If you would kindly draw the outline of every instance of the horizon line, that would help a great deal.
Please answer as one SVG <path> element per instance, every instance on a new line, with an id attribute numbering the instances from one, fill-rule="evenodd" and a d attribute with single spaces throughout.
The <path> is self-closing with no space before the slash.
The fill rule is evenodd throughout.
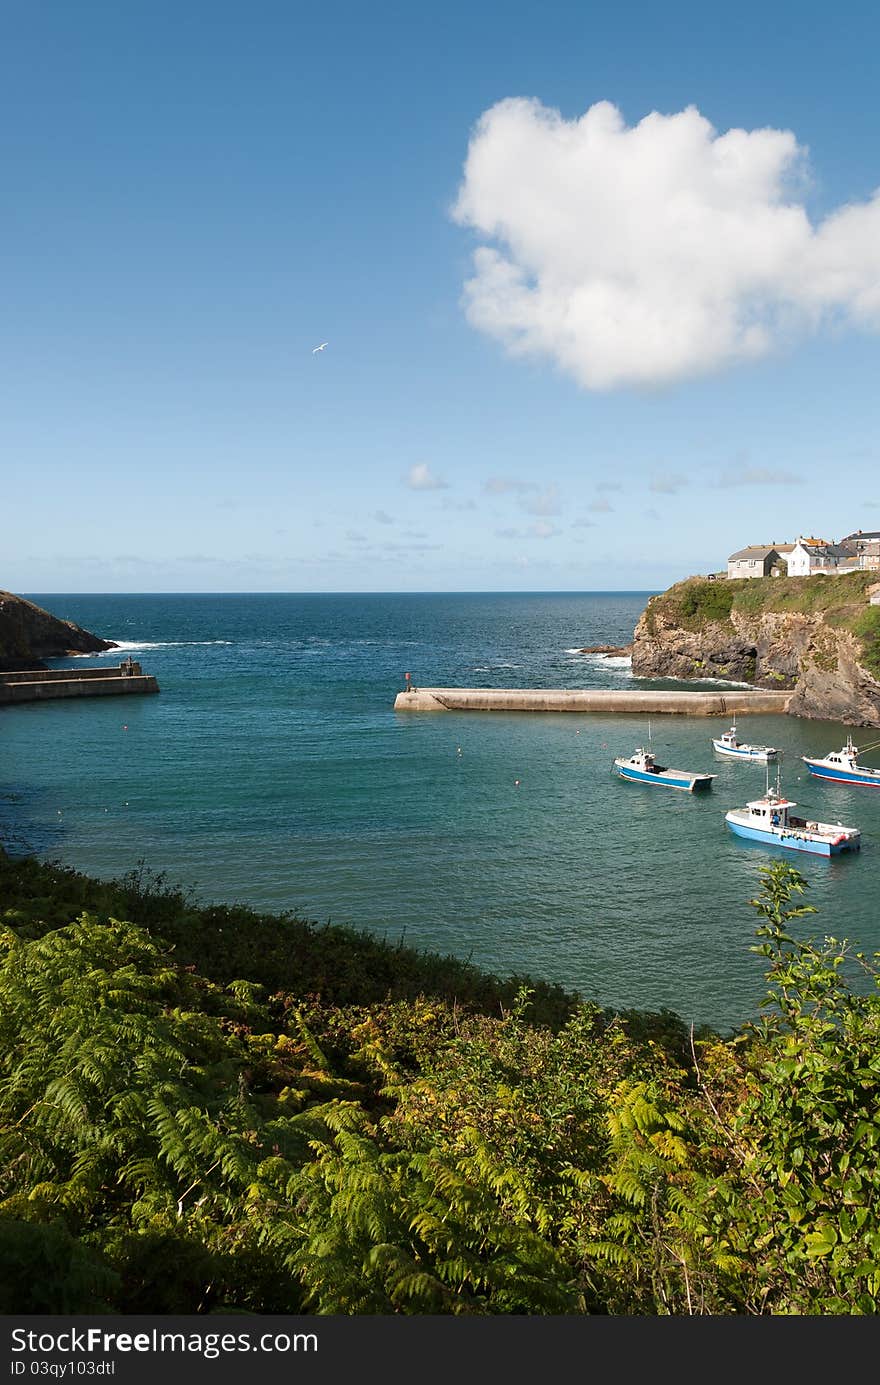
<path id="1" fill-rule="evenodd" d="M 196 596 L 200 597 L 237 596 L 493 596 L 520 595 L 537 596 L 560 595 L 642 595 L 655 593 L 659 588 L 632 588 L 575 589 L 554 588 L 542 589 L 475 589 L 373 590 L 281 590 L 165 591 L 132 590 L 98 591 L 32 591 L 28 593 L 9 593 L 26 597 L 24 598 L 54 596 Z"/>

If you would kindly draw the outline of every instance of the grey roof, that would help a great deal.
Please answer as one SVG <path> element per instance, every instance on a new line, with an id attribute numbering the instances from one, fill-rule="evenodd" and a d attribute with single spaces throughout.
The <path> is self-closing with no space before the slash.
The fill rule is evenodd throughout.
<path id="1" fill-rule="evenodd" d="M 859 531 L 846 536 L 840 543 L 853 543 L 861 540 L 875 542 L 880 540 L 880 531 Z"/>
<path id="2" fill-rule="evenodd" d="M 777 548 L 770 546 L 751 546 L 738 551 L 729 556 L 728 562 L 740 560 L 762 560 L 773 554 L 778 554 Z"/>

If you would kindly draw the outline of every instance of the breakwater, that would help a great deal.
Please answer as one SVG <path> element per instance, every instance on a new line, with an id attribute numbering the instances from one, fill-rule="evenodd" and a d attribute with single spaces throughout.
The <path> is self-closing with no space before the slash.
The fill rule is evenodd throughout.
<path id="1" fill-rule="evenodd" d="M 731 716 L 735 713 L 786 713 L 792 693 L 751 689 L 720 692 L 621 690 L 502 689 L 472 688 L 412 687 L 397 694 L 393 708 L 398 711 L 432 712 L 455 711 L 510 711 L 587 713 L 594 712 L 675 714 L 693 716 Z"/>
<path id="2" fill-rule="evenodd" d="M 0 672 L 0 706 L 26 702 L 88 696 L 158 693 L 159 689 L 155 676 L 143 674 L 140 663 L 127 659 L 117 667 L 80 670 L 27 670 Z"/>

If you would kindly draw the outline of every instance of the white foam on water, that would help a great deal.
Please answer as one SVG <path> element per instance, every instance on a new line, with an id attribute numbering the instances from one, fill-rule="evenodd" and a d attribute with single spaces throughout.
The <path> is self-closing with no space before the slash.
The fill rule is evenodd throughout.
<path id="1" fill-rule="evenodd" d="M 234 642 L 227 640 L 201 640 L 199 641 L 163 641 L 159 642 L 137 641 L 114 641 L 116 650 L 128 651 L 183 647 L 208 646 L 228 646 Z M 113 654 L 115 650 L 101 651 L 106 654 Z"/>
<path id="2" fill-rule="evenodd" d="M 741 689 L 759 692 L 772 692 L 778 690 L 761 687 L 752 683 L 720 678 L 709 677 L 697 678 L 680 678 L 669 675 L 662 675 L 663 681 L 687 685 L 689 690 L 698 691 L 705 685 Z M 642 681 L 641 677 L 636 681 Z M 780 691 L 792 691 L 783 689 Z"/>
<path id="3" fill-rule="evenodd" d="M 632 661 L 629 656 L 606 655 L 594 653 L 585 654 L 580 650 L 564 652 L 569 653 L 573 652 L 580 656 L 577 661 L 592 665 L 614 675 L 625 676 L 630 674 Z"/>

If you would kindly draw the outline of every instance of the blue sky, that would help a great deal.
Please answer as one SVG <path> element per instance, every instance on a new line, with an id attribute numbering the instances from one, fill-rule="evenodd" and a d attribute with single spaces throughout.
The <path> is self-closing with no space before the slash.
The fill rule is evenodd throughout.
<path id="1" fill-rule="evenodd" d="M 8 3 L 1 7 L 0 460 L 5 521 L 0 586 L 15 591 L 314 591 L 651 589 L 717 567 L 744 544 L 880 528 L 880 230 L 877 68 L 879 12 L 861 3 L 699 5 L 487 4 L 209 3 Z"/>

